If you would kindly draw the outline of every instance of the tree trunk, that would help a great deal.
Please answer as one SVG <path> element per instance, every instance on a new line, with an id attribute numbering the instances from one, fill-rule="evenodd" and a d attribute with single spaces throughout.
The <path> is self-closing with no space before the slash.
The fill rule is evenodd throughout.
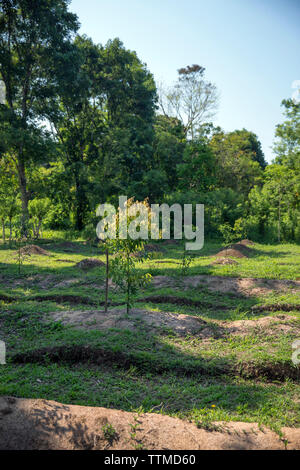
<path id="1" fill-rule="evenodd" d="M 18 175 L 20 191 L 21 195 L 22 207 L 21 230 L 22 234 L 26 236 L 28 235 L 28 223 L 29 219 L 28 204 L 27 179 L 26 181 L 25 167 L 24 163 L 23 158 L 19 156 L 18 161 Z"/>
<path id="2" fill-rule="evenodd" d="M 106 277 L 105 294 L 105 313 L 107 313 L 108 307 L 108 296 L 109 284 L 108 286 L 109 278 L 109 253 L 107 247 L 106 249 Z"/>
<path id="3" fill-rule="evenodd" d="M 278 211 L 278 243 L 280 243 L 281 239 L 281 226 L 280 228 L 281 222 L 281 202 L 279 202 Z"/>
<path id="4" fill-rule="evenodd" d="M 9 243 L 11 243 L 12 237 L 12 220 L 10 217 L 9 222 Z"/>
<path id="5" fill-rule="evenodd" d="M 76 197 L 75 219 L 75 228 L 80 231 L 83 230 L 84 226 L 84 218 L 87 206 L 87 201 L 85 193 L 83 187 L 83 185 L 78 174 L 75 174 Z"/>
<path id="6" fill-rule="evenodd" d="M 3 239 L 3 243 L 4 245 L 6 240 L 5 237 L 5 221 L 3 217 L 2 222 L 2 233 Z"/>

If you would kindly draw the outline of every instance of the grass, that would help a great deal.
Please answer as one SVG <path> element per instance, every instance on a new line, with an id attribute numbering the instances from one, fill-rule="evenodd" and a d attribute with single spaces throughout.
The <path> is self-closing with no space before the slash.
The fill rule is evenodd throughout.
<path id="1" fill-rule="evenodd" d="M 7 364 L 0 367 L 0 394 L 22 397 L 51 399 L 66 403 L 114 408 L 132 411 L 164 413 L 193 421 L 199 426 L 213 431 L 215 421 L 239 421 L 258 422 L 279 431 L 281 426 L 299 426 L 300 417 L 299 398 L 299 384 L 291 361 L 292 345 L 300 326 L 300 312 L 296 309 L 285 313 L 292 327 L 287 331 L 279 331 L 276 318 L 267 331 L 257 327 L 241 335 L 221 335 L 217 323 L 249 319 L 254 320 L 269 316 L 277 317 L 280 309 L 270 312 L 252 310 L 254 306 L 285 303 L 297 306 L 300 302 L 298 294 L 293 291 L 272 292 L 267 295 L 258 294 L 254 296 L 213 292 L 204 287 L 182 289 L 183 279 L 179 262 L 182 255 L 182 245 L 161 246 L 161 256 L 141 265 L 141 269 L 156 275 L 170 276 L 175 279 L 172 287 L 158 288 L 150 286 L 139 293 L 136 308 L 198 316 L 216 333 L 205 339 L 193 335 L 182 337 L 177 336 L 171 331 L 163 330 L 147 331 L 138 323 L 135 330 L 85 331 L 64 326 L 60 322 L 42 321 L 53 311 L 96 309 L 104 299 L 104 291 L 100 289 L 104 279 L 104 267 L 85 272 L 75 267 L 76 263 L 89 256 L 98 257 L 104 262 L 104 254 L 95 248 L 74 240 L 75 251 L 66 251 L 61 247 L 62 235 L 55 233 L 43 246 L 52 256 L 32 256 L 26 259 L 19 276 L 13 247 L 0 246 L 0 339 L 7 343 Z M 221 248 L 221 244 L 207 243 L 202 251 L 195 254 L 188 272 L 188 276 L 203 274 L 212 276 L 245 277 L 294 280 L 299 277 L 300 247 L 295 245 L 254 245 L 250 259 L 237 259 L 236 265 L 211 265 L 214 256 Z M 151 302 L 143 299 L 153 296 L 194 300 L 196 305 Z M 36 363 L 32 359 L 22 364 L 16 357 L 31 357 L 37 351 L 44 353 Z M 123 302 L 124 298 L 117 292 L 110 292 L 110 301 Z M 71 352 L 85 351 L 85 360 L 72 359 Z M 96 363 L 97 352 L 103 351 L 110 359 Z M 61 348 L 62 360 L 53 360 L 55 348 Z M 63 352 L 68 349 L 68 358 Z"/>

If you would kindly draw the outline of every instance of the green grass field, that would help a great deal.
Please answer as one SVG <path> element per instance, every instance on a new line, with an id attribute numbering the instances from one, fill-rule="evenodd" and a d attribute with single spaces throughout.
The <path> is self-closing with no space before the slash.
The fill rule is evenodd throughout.
<path id="1" fill-rule="evenodd" d="M 137 321 L 134 329 L 111 328 L 107 330 L 77 328 L 51 319 L 51 312 L 102 309 L 105 266 L 82 272 L 74 264 L 88 257 L 96 257 L 104 262 L 104 255 L 99 248 L 87 245 L 79 240 L 68 245 L 56 234 L 51 234 L 52 238 L 46 238 L 38 244 L 49 252 L 49 256 L 33 255 L 23 260 L 20 274 L 15 247 L 0 246 L 0 339 L 6 342 L 8 364 L 0 366 L 0 394 L 19 397 L 52 399 L 65 403 L 162 413 L 189 419 L 208 430 L 212 421 L 246 421 L 264 424 L 279 432 L 282 426 L 300 426 L 299 369 L 292 362 L 292 344 L 300 335 L 299 290 L 291 283 L 282 284 L 282 280 L 297 281 L 300 276 L 300 247 L 296 245 L 253 245 L 249 258 L 239 258 L 233 265 L 213 265 L 214 255 L 222 248 L 220 244 L 207 242 L 200 252 L 195 253 L 186 276 L 182 273 L 180 262 L 183 249 L 181 244 L 167 245 L 158 243 L 152 259 L 141 265 L 141 270 L 169 280 L 169 284 L 152 284 L 138 293 L 134 307 L 146 311 L 190 315 L 203 320 L 210 333 L 206 338 L 198 334 L 179 335 L 167 328 L 146 329 L 144 324 Z M 213 288 L 208 284 L 195 285 L 190 281 L 197 276 L 220 276 L 237 284 L 236 279 L 254 278 L 253 289 L 218 291 L 218 281 Z M 241 325 L 241 320 L 251 320 L 251 325 L 234 334 L 228 333 L 230 326 Z M 123 303 L 124 295 L 114 289 L 110 294 L 110 302 Z M 259 279 L 274 281 L 261 287 Z M 104 352 L 105 360 L 95 360 Z M 273 317 L 267 323 L 263 323 L 265 317 Z M 111 307 L 107 315 L 115 309 L 121 307 Z"/>

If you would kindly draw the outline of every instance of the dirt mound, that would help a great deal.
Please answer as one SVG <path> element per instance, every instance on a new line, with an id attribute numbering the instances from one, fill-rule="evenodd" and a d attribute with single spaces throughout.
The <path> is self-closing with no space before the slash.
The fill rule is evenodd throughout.
<path id="1" fill-rule="evenodd" d="M 206 325 L 205 321 L 198 317 L 180 314 L 176 314 L 169 312 L 159 312 L 136 309 L 131 309 L 129 317 L 126 314 L 126 309 L 111 309 L 108 314 L 101 310 L 75 311 L 58 311 L 49 314 L 54 321 L 61 321 L 63 324 L 76 326 L 76 328 L 105 330 L 110 328 L 127 329 L 132 331 L 136 331 L 136 322 L 142 323 L 149 328 L 164 328 L 172 331 L 176 334 L 183 336 L 190 334 L 194 334 L 201 335 L 203 330 Z M 214 331 L 206 328 L 205 337 L 214 335 Z"/>
<path id="2" fill-rule="evenodd" d="M 90 270 L 96 267 L 100 267 L 105 266 L 105 263 L 95 258 L 88 258 L 84 259 L 74 266 L 83 270 Z"/>
<path id="3" fill-rule="evenodd" d="M 296 335 L 300 333 L 300 325 L 295 324 L 296 317 L 294 317 L 282 314 L 283 315 L 271 316 L 263 317 L 258 319 L 252 320 L 238 320 L 227 322 L 229 321 L 218 321 L 217 324 L 230 335 L 236 335 L 243 336 L 250 335 L 258 331 L 265 332 L 266 336 L 273 334 L 277 332 L 284 333 L 288 333 L 290 332 Z"/>
<path id="4" fill-rule="evenodd" d="M 157 288 L 164 288 L 168 287 L 184 289 L 203 287 L 213 292 L 230 293 L 237 296 L 251 296 L 268 295 L 274 293 L 288 292 L 291 293 L 299 293 L 300 289 L 300 280 L 296 281 L 280 279 L 254 278 L 236 278 L 225 276 L 218 276 L 202 275 L 188 276 L 178 279 L 174 277 L 160 275 L 152 277 L 152 285 Z"/>
<path id="5" fill-rule="evenodd" d="M 222 258 L 218 259 L 211 263 L 211 265 L 232 265 L 237 264 L 237 261 L 233 260 L 234 259 L 223 257 L 225 258 Z"/>
<path id="6" fill-rule="evenodd" d="M 248 239 L 244 239 L 240 241 L 239 244 L 246 246 L 253 246 L 254 244 L 254 242 Z"/>
<path id="7" fill-rule="evenodd" d="M 247 256 L 239 250 L 231 248 L 227 248 L 227 249 L 222 250 L 215 255 L 216 257 L 220 257 L 224 258 L 225 257 L 242 258 L 246 258 Z"/>
<path id="8" fill-rule="evenodd" d="M 210 431 L 200 428 L 189 422 L 168 416 L 152 413 L 140 414 L 111 409 L 73 405 L 66 405 L 52 401 L 37 399 L 16 399 L 12 397 L 0 397 L 0 450 L 131 450 L 140 449 L 155 450 L 159 449 L 172 450 L 285 450 L 285 444 L 288 450 L 300 450 L 300 428 L 282 428 L 282 438 L 270 430 L 262 427 L 255 423 L 227 422 L 214 423 L 216 430 Z M 135 432 L 131 432 L 134 426 Z"/>
<path id="9" fill-rule="evenodd" d="M 22 254 L 27 256 L 36 255 L 50 256 L 50 253 L 44 249 L 37 245 L 29 245 L 25 246 L 20 250 Z"/>

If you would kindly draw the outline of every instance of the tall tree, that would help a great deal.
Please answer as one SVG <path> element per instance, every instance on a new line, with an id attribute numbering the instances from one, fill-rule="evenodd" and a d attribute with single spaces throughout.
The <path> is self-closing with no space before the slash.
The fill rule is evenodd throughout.
<path id="1" fill-rule="evenodd" d="M 77 16 L 67 10 L 69 0 L 0 0 L 0 77 L 3 81 L 6 89 L 6 102 L 1 107 L 1 118 L 8 123 L 3 136 L 1 132 L 1 137 L 6 146 L 5 151 L 13 158 L 17 170 L 22 204 L 23 217 L 22 221 L 24 231 L 28 220 L 28 194 L 26 169 L 29 161 L 37 155 L 40 156 L 40 150 L 45 138 L 44 131 L 39 125 L 44 116 L 43 109 L 43 102 L 50 96 L 56 93 L 58 89 L 64 82 L 73 62 L 71 41 L 73 33 L 78 29 Z"/>
<path id="2" fill-rule="evenodd" d="M 286 165 L 290 168 L 296 170 L 299 174 L 300 170 L 300 104 L 293 103 L 293 100 L 283 100 L 282 105 L 285 109 L 284 113 L 287 119 L 276 127 L 275 137 L 277 138 L 274 146 L 274 150 L 277 156 L 276 161 L 278 163 Z"/>
<path id="3" fill-rule="evenodd" d="M 215 85 L 205 79 L 205 68 L 196 64 L 178 70 L 178 79 L 174 87 L 165 90 L 161 88 L 159 104 L 163 114 L 176 117 L 184 123 L 186 135 L 192 138 L 196 137 L 197 132 L 202 124 L 213 117 L 216 111 L 218 103 L 218 93 Z"/>

